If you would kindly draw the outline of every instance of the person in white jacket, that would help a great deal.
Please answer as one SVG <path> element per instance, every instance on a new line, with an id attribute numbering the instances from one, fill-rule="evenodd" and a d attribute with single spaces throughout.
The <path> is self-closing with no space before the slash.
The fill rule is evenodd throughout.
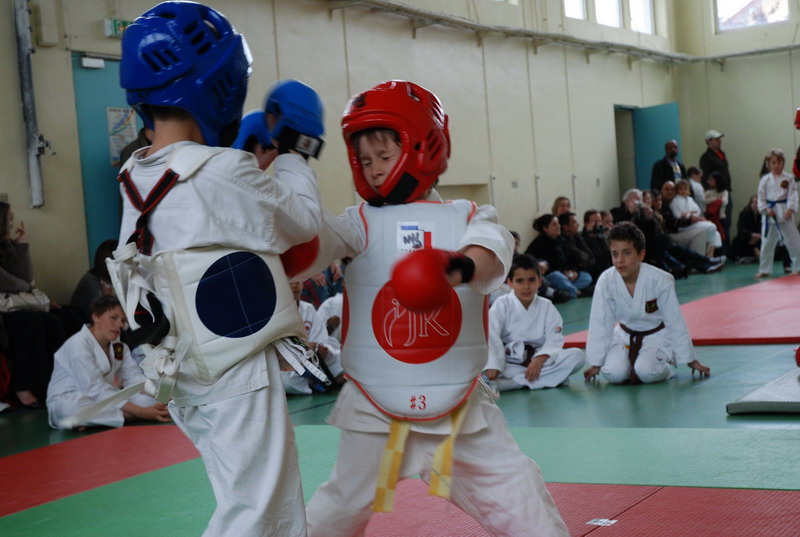
<path id="1" fill-rule="evenodd" d="M 104 296 L 91 305 L 92 323 L 83 327 L 81 331 L 69 338 L 54 356 L 54 368 L 47 392 L 47 403 L 50 425 L 55 428 L 73 428 L 64 424 L 66 420 L 87 407 L 117 394 L 121 389 L 141 383 L 145 379 L 136 362 L 132 359 L 129 348 L 118 339 L 125 322 L 125 316 L 118 300 L 112 296 Z M 165 405 L 147 394 L 139 393 L 96 414 L 87 421 L 76 423 L 74 427 L 98 426 L 121 427 L 127 421 L 138 419 L 161 422 L 171 421 Z"/>
<path id="2" fill-rule="evenodd" d="M 537 293 L 542 281 L 538 261 L 528 254 L 514 255 L 507 283 L 513 290 L 495 301 L 489 312 L 489 355 L 484 374 L 497 391 L 506 391 L 526 387 L 532 390 L 559 386 L 567 382 L 570 375 L 580 370 L 585 362 L 584 352 L 579 349 L 564 349 L 563 322 L 560 314 L 551 301 Z"/>
<path id="3" fill-rule="evenodd" d="M 785 157 L 782 150 L 775 148 L 767 154 L 770 171 L 761 178 L 758 188 L 758 209 L 762 216 L 762 241 L 760 253 L 759 270 L 755 278 L 762 278 L 768 276 L 772 271 L 775 248 L 779 242 L 783 242 L 788 252 L 792 262 L 790 270 L 792 274 L 800 274 L 800 233 L 794 223 L 794 219 L 798 206 L 798 192 L 794 177 L 784 171 Z"/>
<path id="4" fill-rule="evenodd" d="M 363 534 L 373 511 L 391 511 L 394 487 L 400 478 L 421 474 L 430 485 L 430 493 L 448 498 L 473 517 L 494 537 L 517 537 L 529 535 L 565 536 L 569 534 L 547 489 L 538 466 L 521 451 L 509 433 L 505 421 L 480 377 L 487 355 L 485 307 L 487 294 L 500 285 L 507 275 L 514 243 L 510 233 L 496 223 L 496 212 L 492 206 L 478 206 L 466 200 L 442 201 L 432 186 L 446 168 L 450 143 L 447 119 L 437 96 L 412 82 L 392 80 L 352 97 L 341 122 L 357 191 L 369 203 L 347 209 L 339 218 L 325 216 L 318 257 L 309 274 L 346 255 L 354 259 L 347 267 L 342 323 L 342 364 L 348 378 L 327 421 L 342 430 L 337 461 L 329 479 L 316 490 L 307 507 L 309 537 L 351 537 Z M 503 496 L 515 501 L 497 503 Z"/>
<path id="5" fill-rule="evenodd" d="M 672 275 L 644 262 L 645 252 L 644 248 L 645 240 L 643 233 L 633 223 L 623 222 L 612 227 L 609 233 L 609 242 L 614 266 L 603 272 L 598 280 L 592 300 L 586 351 L 589 368 L 584 371 L 585 380 L 592 380 L 599 372 L 611 383 L 652 383 L 668 379 L 675 375 L 674 364 L 685 364 L 702 376 L 708 376 L 711 370 L 698 361 L 676 294 Z"/>
<path id="6" fill-rule="evenodd" d="M 153 369 L 164 378 L 175 379 L 168 408 L 173 419 L 200 452 L 217 504 L 203 536 L 279 535 L 283 537 L 306 537 L 303 496 L 293 431 L 279 373 L 278 348 L 287 349 L 289 339 L 279 322 L 285 318 L 295 337 L 305 331 L 278 257 L 294 246 L 310 241 L 318 234 L 322 216 L 316 177 L 303 156 L 285 136 L 291 129 L 296 140 L 304 128 L 290 116 L 266 114 L 270 138 L 279 152 L 273 163 L 274 178 L 262 172 L 254 155 L 230 147 L 238 133 L 252 60 L 244 39 L 220 12 L 195 2 L 162 2 L 135 20 L 123 33 L 120 79 L 129 103 L 154 133 L 151 146 L 136 151 L 121 172 L 123 203 L 120 244 L 135 244 L 138 256 L 175 261 L 175 271 L 155 268 L 148 273 L 159 286 L 202 268 L 194 285 L 179 280 L 183 293 L 160 292 L 166 314 L 177 312 L 169 326 L 179 344 L 188 340 L 191 349 L 170 364 L 167 346 L 164 355 L 153 355 Z M 160 378 L 151 371 L 149 355 L 141 364 L 149 380 Z M 320 128 L 323 118 L 307 117 L 309 123 Z M 214 345 L 198 349 L 208 338 Z"/>

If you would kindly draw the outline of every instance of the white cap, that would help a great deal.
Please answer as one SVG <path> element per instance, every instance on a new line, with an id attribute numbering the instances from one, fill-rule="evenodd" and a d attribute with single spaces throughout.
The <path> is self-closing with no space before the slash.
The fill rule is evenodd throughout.
<path id="1" fill-rule="evenodd" d="M 724 136 L 725 135 L 716 130 L 713 129 L 708 131 L 705 135 L 705 141 L 708 141 L 712 139 L 720 138 Z"/>

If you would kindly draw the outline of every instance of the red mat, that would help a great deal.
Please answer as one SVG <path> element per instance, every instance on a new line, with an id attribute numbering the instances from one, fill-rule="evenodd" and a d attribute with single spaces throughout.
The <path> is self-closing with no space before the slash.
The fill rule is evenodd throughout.
<path id="1" fill-rule="evenodd" d="M 668 487 L 550 483 L 548 487 L 572 536 L 660 537 L 768 537 L 796 535 L 800 524 L 800 492 L 794 491 Z M 420 479 L 410 479 L 398 484 L 394 513 L 374 514 L 366 531 L 366 537 L 489 537 L 478 523 L 459 509 L 440 498 L 428 496 L 426 486 Z M 604 521 L 616 521 L 608 526 L 596 525 Z"/>
<path id="2" fill-rule="evenodd" d="M 787 276 L 721 293 L 684 304 L 681 308 L 686 320 L 694 345 L 765 344 L 800 343 L 800 276 Z M 588 331 L 583 331 L 565 336 L 565 347 L 585 347 Z"/>
<path id="3" fill-rule="evenodd" d="M 115 429 L 6 457 L 0 458 L 0 516 L 6 515 L 141 474 L 190 460 L 199 456 L 189 439 L 175 426 L 134 426 Z"/>

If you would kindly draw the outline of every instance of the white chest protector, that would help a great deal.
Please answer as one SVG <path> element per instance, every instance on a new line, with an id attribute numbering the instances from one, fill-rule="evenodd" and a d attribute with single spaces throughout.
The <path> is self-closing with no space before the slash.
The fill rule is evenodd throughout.
<path id="1" fill-rule="evenodd" d="M 170 336 L 162 344 L 167 353 L 151 352 L 141 365 L 150 380 L 165 382 L 164 376 L 176 379 L 178 370 L 202 383 L 212 383 L 233 365 L 280 338 L 291 336 L 305 337 L 305 330 L 279 257 L 273 254 L 237 250 L 220 246 L 162 251 L 150 256 L 138 252 L 134 242 L 120 247 L 107 262 L 114 287 L 132 328 L 138 328 L 133 317 L 138 304 L 147 307 L 146 293 L 151 292 L 158 298 L 170 323 Z M 169 169 L 178 174 L 178 181 L 186 180 L 220 149 L 194 146 L 178 149 L 169 164 Z M 134 164 L 130 160 L 123 169 L 129 171 Z"/>
<path id="2" fill-rule="evenodd" d="M 360 211 L 367 235 L 367 248 L 348 265 L 346 273 L 346 294 L 344 311 L 342 363 L 349 376 L 377 408 L 390 417 L 406 420 L 433 420 L 449 414 L 463 402 L 474 387 L 487 358 L 487 301 L 485 296 L 464 284 L 452 289 L 451 301 L 443 307 L 426 314 L 411 313 L 397 303 L 392 290 L 387 284 L 394 263 L 411 250 L 427 247 L 456 250 L 476 207 L 472 202 L 458 201 L 445 203 L 419 202 L 397 206 L 371 207 L 363 204 Z"/>

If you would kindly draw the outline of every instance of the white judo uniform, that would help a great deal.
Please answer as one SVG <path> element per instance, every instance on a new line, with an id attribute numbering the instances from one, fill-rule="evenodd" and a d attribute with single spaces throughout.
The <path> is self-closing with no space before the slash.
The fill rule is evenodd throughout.
<path id="1" fill-rule="evenodd" d="M 289 371 L 283 370 L 281 374 L 282 383 L 287 394 L 307 395 L 312 393 L 308 380 L 293 370 Z M 313 305 L 301 299 L 298 303 L 298 309 L 306 331 L 310 334 L 313 326 L 316 310 Z"/>
<path id="2" fill-rule="evenodd" d="M 546 487 L 537 464 L 523 454 L 510 435 L 502 415 L 486 387 L 479 383 L 466 400 L 464 421 L 453 447 L 453 475 L 450 500 L 476 519 L 492 536 L 567 536 L 567 530 Z M 307 507 L 310 537 L 362 537 L 370 517 L 379 467 L 390 429 L 390 418 L 377 408 L 351 380 L 344 385 L 328 419 L 329 423 L 341 429 L 338 459 L 329 480 L 316 491 Z M 480 245 L 496 253 L 498 260 L 490 278 L 484 281 L 473 281 L 468 285 L 484 294 L 498 287 L 507 273 L 513 247 L 512 237 L 496 223 L 496 213 L 492 206 L 483 206 L 477 209 L 458 245 L 459 249 L 472 245 Z M 341 256 L 356 257 L 366 249 L 368 241 L 387 240 L 390 235 L 379 233 L 370 234 L 358 207 L 351 207 L 336 219 L 327 216 L 321 238 L 320 267 Z M 434 450 L 451 432 L 452 420 L 447 417 L 426 421 L 411 421 L 400 473 L 401 479 L 419 474 L 429 481 Z M 348 290 L 353 284 L 355 259 L 346 272 Z M 484 313 L 479 309 L 462 311 L 464 316 L 480 316 Z M 345 333 L 344 352 L 354 335 Z M 440 201 L 439 195 L 432 191 L 427 201 Z M 350 321 L 356 315 L 350 302 Z M 514 498 L 509 502 L 498 502 L 498 498 Z M 346 373 L 349 363 L 342 355 Z M 346 358 L 359 359 L 357 354 Z"/>
<path id="3" fill-rule="evenodd" d="M 204 383 L 181 370 L 168 408 L 174 421 L 193 442 L 201 455 L 217 501 L 217 507 L 203 535 L 236 537 L 269 535 L 299 537 L 306 535 L 303 501 L 293 430 L 288 414 L 286 398 L 280 380 L 278 360 L 273 344 L 243 357 L 212 383 Z M 274 162 L 275 179 L 259 171 L 253 154 L 226 148 L 208 160 L 192 177 L 175 185 L 151 214 L 149 228 L 154 237 L 153 252 L 211 246 L 279 254 L 296 244 L 307 242 L 318 233 L 321 220 L 319 196 L 313 171 L 299 154 L 279 155 Z M 166 147 L 144 158 L 144 148 L 134 154 L 135 163 L 130 175 L 139 192 L 145 194 L 151 191 L 167 169 L 173 152 L 193 142 L 181 142 Z M 121 245 L 128 240 L 140 215 L 123 192 L 124 204 L 120 238 Z"/>
<path id="4" fill-rule="evenodd" d="M 601 366 L 601 373 L 610 383 L 621 383 L 629 379 L 632 370 L 627 353 L 632 337 L 615 323 L 622 323 L 632 331 L 643 332 L 655 329 L 663 322 L 664 328 L 643 338 L 642 346 L 634 367 L 639 380 L 645 383 L 658 382 L 672 377 L 675 373 L 673 365 L 687 363 L 696 360 L 694 348 L 676 296 L 673 276 L 647 263 L 642 263 L 632 297 L 619 273 L 613 266 L 604 271 L 598 279 L 592 301 L 586 353 L 587 361 L 590 366 Z"/>
<path id="5" fill-rule="evenodd" d="M 329 350 L 324 360 L 329 370 L 334 377 L 340 375 L 343 371 L 340 358 L 341 350 L 341 325 L 343 305 L 343 294 L 339 293 L 323 301 L 316 313 L 312 329 L 309 332 L 309 341 L 325 346 Z M 338 326 L 329 334 L 327 328 L 327 321 L 336 315 L 340 321 Z"/>
<path id="6" fill-rule="evenodd" d="M 791 174 L 783 172 L 780 176 L 776 177 L 770 173 L 763 176 L 759 182 L 758 191 L 758 209 L 762 216 L 762 240 L 760 254 L 759 272 L 765 274 L 771 274 L 775 249 L 780 240 L 784 243 L 792 261 L 791 272 L 800 272 L 800 233 L 794 223 L 794 219 L 786 220 L 785 213 L 787 209 L 792 209 L 796 215 L 798 207 L 798 192 L 794 178 Z M 768 217 L 766 212 L 769 207 L 775 211 L 775 218 Z"/>
<path id="7" fill-rule="evenodd" d="M 512 380 L 513 384 L 506 382 L 498 382 L 498 388 L 502 391 L 524 387 L 535 389 L 555 387 L 564 383 L 572 373 L 579 371 L 585 363 L 584 353 L 579 349 L 564 349 L 563 324 L 562 317 L 549 299 L 536 295 L 528 308 L 523 305 L 513 291 L 496 299 L 489 312 L 489 356 L 486 369 L 493 369 L 501 371 L 501 380 Z M 541 355 L 548 355 L 538 378 L 532 382 L 525 378 L 527 367 L 526 359 L 532 359 Z M 526 356 L 526 345 L 533 349 L 530 356 Z"/>
<path id="8" fill-rule="evenodd" d="M 120 388 L 114 385 L 114 379 L 118 377 L 123 389 L 145 381 L 145 379 L 138 365 L 132 358 L 129 348 L 119 341 L 113 342 L 107 355 L 86 324 L 79 332 L 70 337 L 54 355 L 54 367 L 47 393 L 47 406 L 50 425 L 55 428 L 63 428 L 60 422 L 88 406 L 113 396 L 119 392 Z M 146 407 L 155 404 L 155 398 L 139 392 L 126 401 L 122 401 L 96 415 L 89 421 L 77 425 L 95 425 L 113 427 L 122 427 L 124 422 L 122 407 L 127 402 Z M 115 354 L 114 345 L 122 351 Z"/>
<path id="9" fill-rule="evenodd" d="M 711 244 L 715 247 L 720 247 L 722 244 L 721 236 L 714 223 L 707 221 L 698 221 L 680 229 L 677 233 L 670 235 L 677 243 L 689 248 L 703 255 L 706 253 L 706 245 Z M 669 207 L 675 217 L 680 218 L 685 214 L 690 214 L 702 217 L 703 213 L 698 205 L 691 196 L 676 195 L 674 199 L 670 202 Z"/>

